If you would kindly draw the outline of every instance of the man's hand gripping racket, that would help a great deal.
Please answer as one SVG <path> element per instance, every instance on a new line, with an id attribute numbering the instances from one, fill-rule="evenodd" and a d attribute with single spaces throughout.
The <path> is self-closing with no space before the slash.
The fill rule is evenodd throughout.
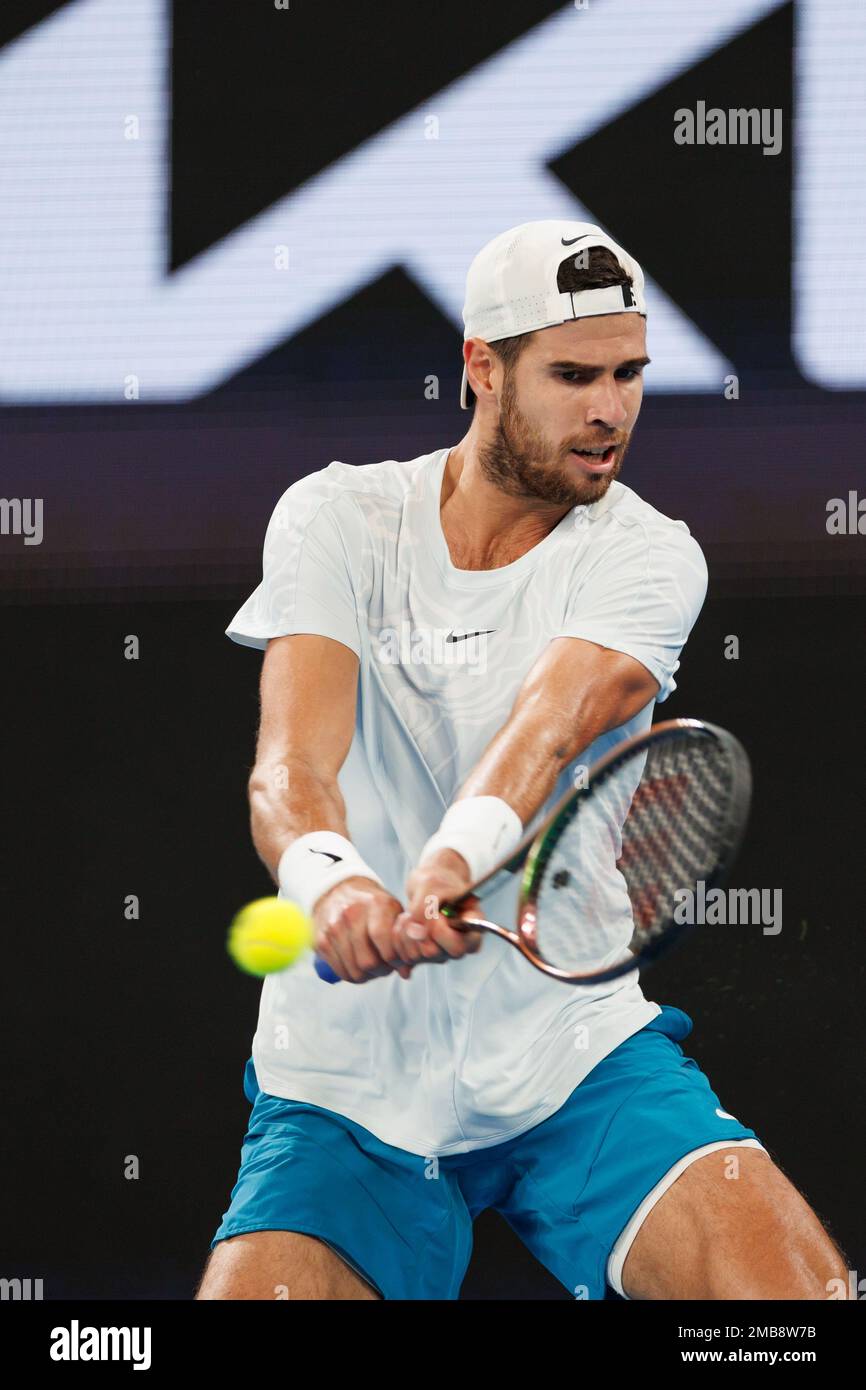
<path id="1" fill-rule="evenodd" d="M 751 771 L 746 751 L 732 733 L 693 718 L 668 720 L 616 746 L 589 770 L 585 785 L 565 794 L 538 828 L 529 831 L 513 851 L 457 901 L 439 908 L 455 928 L 488 931 L 513 944 L 538 970 L 570 984 L 598 984 L 651 963 L 696 925 L 689 908 L 703 883 L 705 892 L 722 884 L 730 870 L 745 831 L 751 798 Z M 478 916 L 474 899 L 482 902 L 525 866 L 518 888 L 517 929 L 508 929 Z M 319 958 L 315 967 L 322 980 L 338 981 L 339 977 Z"/>

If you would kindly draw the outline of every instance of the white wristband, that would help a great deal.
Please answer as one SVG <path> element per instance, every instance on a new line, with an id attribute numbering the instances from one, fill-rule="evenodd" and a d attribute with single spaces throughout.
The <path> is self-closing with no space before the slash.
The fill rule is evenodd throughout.
<path id="1" fill-rule="evenodd" d="M 457 800 L 445 813 L 439 828 L 424 846 L 419 859 L 419 865 L 431 854 L 441 849 L 450 848 L 462 855 L 467 862 L 473 883 L 482 878 L 517 845 L 523 835 L 523 825 L 517 813 L 501 798 L 494 796 L 478 796 Z"/>
<path id="2" fill-rule="evenodd" d="M 336 832 L 322 830 L 307 833 L 297 838 L 281 855 L 277 872 L 279 885 L 284 896 L 296 902 L 308 916 L 312 915 L 315 904 L 327 892 L 345 879 L 358 876 L 371 879 L 384 887 L 378 874 L 367 865 L 351 842 Z"/>

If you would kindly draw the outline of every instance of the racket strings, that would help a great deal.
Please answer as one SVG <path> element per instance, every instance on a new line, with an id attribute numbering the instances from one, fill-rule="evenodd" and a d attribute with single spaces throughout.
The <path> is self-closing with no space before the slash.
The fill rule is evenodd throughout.
<path id="1" fill-rule="evenodd" d="M 695 890 L 702 877 L 712 876 L 722 848 L 730 793 L 731 771 L 725 748 L 715 739 L 699 737 L 662 742 L 651 749 L 643 779 L 637 790 L 624 829 L 624 844 L 618 867 L 626 880 L 635 920 L 633 950 L 663 931 L 669 924 L 681 895 Z"/>

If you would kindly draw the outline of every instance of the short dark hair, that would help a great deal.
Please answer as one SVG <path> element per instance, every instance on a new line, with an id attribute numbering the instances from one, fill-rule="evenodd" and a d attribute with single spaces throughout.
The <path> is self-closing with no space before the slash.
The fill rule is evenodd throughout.
<path id="1" fill-rule="evenodd" d="M 557 287 L 560 292 L 577 291 L 623 285 L 633 286 L 633 278 L 623 267 L 609 248 L 602 246 L 596 246 L 582 252 L 568 256 L 559 265 L 557 275 Z M 490 347 L 504 364 L 506 375 L 510 374 L 532 333 L 525 333 L 490 342 Z M 467 400 L 475 397 L 467 381 Z"/>

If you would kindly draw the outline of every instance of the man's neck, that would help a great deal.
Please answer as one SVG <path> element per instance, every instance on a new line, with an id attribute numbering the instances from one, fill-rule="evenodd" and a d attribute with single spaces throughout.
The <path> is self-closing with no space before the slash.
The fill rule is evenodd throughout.
<path id="1" fill-rule="evenodd" d="M 548 503 L 540 499 L 510 497 L 484 478 L 475 448 L 468 435 L 450 452 L 443 474 L 440 502 L 440 522 L 454 565 L 466 569 L 490 569 L 511 563 L 536 546 L 556 527 L 571 507 Z"/>

